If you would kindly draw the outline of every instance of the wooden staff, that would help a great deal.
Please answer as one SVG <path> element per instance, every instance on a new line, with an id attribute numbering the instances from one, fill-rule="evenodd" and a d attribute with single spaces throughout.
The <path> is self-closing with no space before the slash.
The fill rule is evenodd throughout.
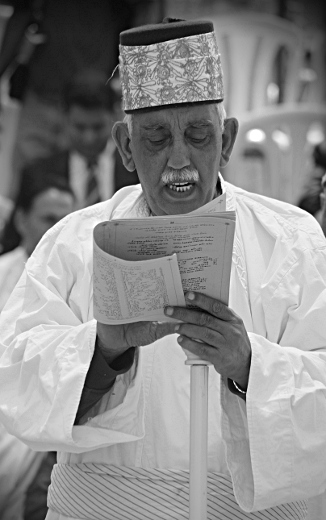
<path id="1" fill-rule="evenodd" d="M 208 433 L 208 374 L 210 362 L 204 361 L 187 351 L 186 353 L 188 358 L 185 363 L 191 366 L 190 371 L 190 470 L 189 493 L 189 505 L 190 513 L 189 520 L 207 520 L 207 455 Z"/>

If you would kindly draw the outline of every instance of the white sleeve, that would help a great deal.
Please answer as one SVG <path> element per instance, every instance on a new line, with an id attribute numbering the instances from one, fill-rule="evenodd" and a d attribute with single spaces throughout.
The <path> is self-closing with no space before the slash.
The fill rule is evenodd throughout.
<path id="1" fill-rule="evenodd" d="M 105 412 L 106 430 L 100 427 L 103 414 L 85 426 L 73 426 L 88 369 L 92 358 L 96 336 L 96 322 L 93 318 L 92 303 L 92 235 L 88 236 L 93 228 L 84 221 L 84 227 L 88 225 L 90 229 L 82 232 L 71 224 L 69 234 L 64 223 L 51 229 L 41 242 L 27 263 L 25 271 L 8 302 L 0 320 L 1 339 L 0 352 L 0 419 L 8 430 L 35 450 L 47 450 L 81 452 L 90 450 L 116 442 L 117 436 L 123 442 L 137 439 L 143 435 L 141 415 L 141 409 L 128 421 L 128 412 L 123 413 L 123 407 L 131 406 L 129 399 L 133 399 L 133 409 L 142 408 L 139 378 L 133 384 L 130 398 L 124 399 L 126 392 L 123 386 L 131 384 L 127 377 L 118 379 L 123 402 L 116 402 L 122 409 L 121 432 L 114 418 L 115 410 Z"/>
<path id="2" fill-rule="evenodd" d="M 255 511 L 314 496 L 326 490 L 326 266 L 325 247 L 315 253 L 304 251 L 282 276 L 276 275 L 277 284 L 262 289 L 262 302 L 266 331 L 266 338 L 254 333 L 249 333 L 252 349 L 252 358 L 246 404 L 228 390 L 223 383 L 222 392 L 223 422 L 223 436 L 226 442 L 228 463 L 232 476 L 236 497 L 241 507 L 246 511 Z"/>

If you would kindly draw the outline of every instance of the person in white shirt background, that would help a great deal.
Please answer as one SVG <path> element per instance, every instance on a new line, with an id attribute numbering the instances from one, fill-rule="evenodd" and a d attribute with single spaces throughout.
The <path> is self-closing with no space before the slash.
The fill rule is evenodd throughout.
<path id="1" fill-rule="evenodd" d="M 75 76 L 66 84 L 62 95 L 66 125 L 65 124 L 66 139 L 69 145 L 66 149 L 36 161 L 25 167 L 22 172 L 22 176 L 28 174 L 31 169 L 41 171 L 50 171 L 58 176 L 68 180 L 75 195 L 77 208 L 81 208 L 110 198 L 121 187 L 139 182 L 137 175 L 134 171 L 131 175 L 124 167 L 111 135 L 112 127 L 115 121 L 115 108 L 118 101 L 116 92 L 107 84 L 107 79 L 104 73 L 91 69 L 86 69 Z"/>
<path id="2" fill-rule="evenodd" d="M 74 209 L 74 197 L 69 186 L 64 180 L 48 174 L 45 172 L 41 175 L 34 174 L 23 178 L 12 213 L 6 226 L 2 238 L 2 249 L 3 253 L 0 257 L 0 312 L 10 296 L 24 269 L 27 259 L 33 252 L 37 244 L 47 230 Z M 24 516 L 26 494 L 29 486 L 38 472 L 45 454 L 31 450 L 28 446 L 7 432 L 0 422 L 0 520 L 22 520 Z M 36 500 L 46 513 L 46 499 L 39 496 Z"/>
<path id="3" fill-rule="evenodd" d="M 312 216 L 294 206 L 237 188 L 224 180 L 219 170 L 227 164 L 237 133 L 237 120 L 225 117 L 221 64 L 212 22 L 167 20 L 160 24 L 141 27 L 120 33 L 120 73 L 126 119 L 115 124 L 113 134 L 127 170 L 137 171 L 141 184 L 120 189 L 111 199 L 71 214 L 48 232 L 30 260 L 1 317 L 0 416 L 7 429 L 36 450 L 58 450 L 58 461 L 52 472 L 47 520 L 98 519 L 108 518 L 118 520 L 188 518 L 189 430 L 189 368 L 185 364 L 185 349 L 212 363 L 209 376 L 208 467 L 208 519 L 235 518 L 241 520 L 307 520 L 307 501 L 326 490 L 326 242 L 320 226 Z M 213 210 L 220 195 L 226 196 L 226 209 L 236 211 L 236 226 L 231 270 L 229 306 L 198 292 L 186 294 L 187 308 L 167 307 L 166 314 L 181 322 L 137 322 L 124 325 L 106 325 L 93 318 L 93 228 L 107 219 L 148 217 L 190 213 L 200 207 L 203 213 Z"/>

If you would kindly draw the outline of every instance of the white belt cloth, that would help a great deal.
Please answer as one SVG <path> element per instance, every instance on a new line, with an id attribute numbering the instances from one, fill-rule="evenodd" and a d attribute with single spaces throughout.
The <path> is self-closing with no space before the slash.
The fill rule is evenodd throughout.
<path id="1" fill-rule="evenodd" d="M 56 464 L 53 469 L 48 495 L 48 505 L 49 509 L 71 517 L 90 520 L 180 520 L 189 518 L 189 471 L 180 471 L 123 467 L 105 464 L 82 463 L 74 465 Z M 216 473 L 208 473 L 208 503 L 207 516 L 208 520 L 302 520 L 307 518 L 307 508 L 305 501 L 295 502 L 253 513 L 245 513 L 239 507 L 234 497 L 231 479 L 227 476 Z"/>

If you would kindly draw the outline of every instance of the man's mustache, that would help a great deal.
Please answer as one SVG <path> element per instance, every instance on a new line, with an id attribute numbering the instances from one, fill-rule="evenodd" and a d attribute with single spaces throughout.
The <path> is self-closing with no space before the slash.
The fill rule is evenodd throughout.
<path id="1" fill-rule="evenodd" d="M 176 169 L 169 167 L 162 173 L 162 182 L 165 184 L 169 184 L 186 182 L 193 183 L 199 181 L 199 174 L 197 169 L 189 167 L 187 167 L 180 169 Z"/>

